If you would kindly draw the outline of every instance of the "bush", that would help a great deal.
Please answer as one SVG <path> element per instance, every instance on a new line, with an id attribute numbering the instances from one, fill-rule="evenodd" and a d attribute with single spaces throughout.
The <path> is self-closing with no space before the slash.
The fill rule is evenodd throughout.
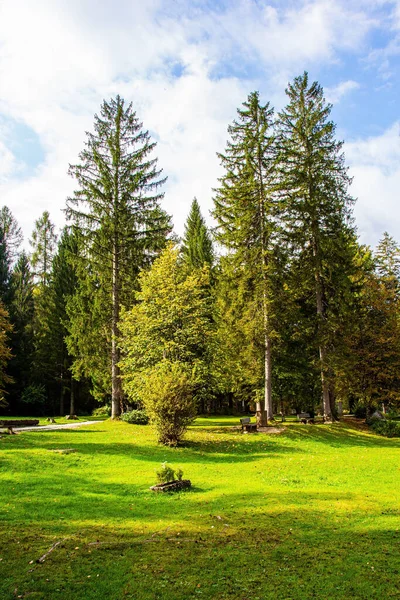
<path id="1" fill-rule="evenodd" d="M 158 484 L 172 482 L 176 480 L 181 481 L 183 476 L 183 472 L 180 468 L 175 471 L 172 467 L 167 464 L 167 462 L 163 462 L 160 469 L 156 471 L 157 481 Z"/>
<path id="2" fill-rule="evenodd" d="M 147 425 L 149 421 L 149 418 L 145 410 L 131 410 L 121 415 L 121 420 L 131 424 L 143 425 Z"/>
<path id="3" fill-rule="evenodd" d="M 354 405 L 353 409 L 355 417 L 360 418 L 366 418 L 367 414 L 367 408 L 365 404 L 365 403 L 360 400 L 358 400 Z"/>
<path id="4" fill-rule="evenodd" d="M 44 385 L 39 384 L 37 385 L 33 384 L 26 387 L 22 392 L 21 396 L 21 400 L 24 404 L 33 405 L 43 405 L 46 400 L 46 390 Z"/>
<path id="5" fill-rule="evenodd" d="M 92 411 L 92 416 L 95 417 L 110 417 L 111 415 L 111 406 L 107 405 L 103 406 L 101 406 L 97 408 Z"/>
<path id="6" fill-rule="evenodd" d="M 372 429 L 377 433 L 383 436 L 390 438 L 396 437 L 400 437 L 400 423 L 392 420 L 380 419 L 374 419 L 371 424 Z"/>
<path id="7" fill-rule="evenodd" d="M 196 415 L 196 402 L 194 398 L 192 382 L 186 368 L 182 363 L 163 361 L 148 371 L 143 379 L 141 390 L 141 397 L 147 413 L 158 434 L 158 441 L 164 445 L 176 446 L 183 436 L 187 428 L 193 421 Z"/>

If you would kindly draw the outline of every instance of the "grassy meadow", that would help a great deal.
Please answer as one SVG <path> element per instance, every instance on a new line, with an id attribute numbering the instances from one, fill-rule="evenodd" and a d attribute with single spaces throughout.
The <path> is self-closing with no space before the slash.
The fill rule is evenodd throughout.
<path id="1" fill-rule="evenodd" d="M 16 598 L 77 600 L 84 599 L 182 600 L 192 598 L 250 600 L 281 599 L 377 599 L 400 598 L 400 440 L 382 438 L 350 422 L 312 427 L 290 422 L 282 433 L 243 435 L 232 427 L 238 424 L 238 417 L 199 418 L 187 434 L 184 446 L 174 450 L 157 445 L 151 427 L 107 421 L 73 430 L 25 432 L 17 436 L 0 437 L 0 599 L 9 600 Z M 193 489 L 176 494 L 155 494 L 148 489 L 155 483 L 155 471 L 164 460 L 184 470 L 184 478 L 192 479 Z M 41 565 L 35 561 L 60 540 L 59 544 Z M 75 453 L 61 454 L 50 450 L 73 448 Z"/>

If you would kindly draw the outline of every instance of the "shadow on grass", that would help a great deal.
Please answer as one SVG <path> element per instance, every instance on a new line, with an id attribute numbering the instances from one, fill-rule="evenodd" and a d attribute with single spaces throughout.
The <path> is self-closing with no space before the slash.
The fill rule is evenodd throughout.
<path id="1" fill-rule="evenodd" d="M 45 514 L 43 520 L 29 523 L 23 515 L 3 533 L 3 541 L 7 542 L 6 574 L 0 581 L 1 598 L 12 600 L 16 587 L 23 596 L 37 590 L 41 600 L 59 597 L 62 590 L 64 599 L 128 598 L 146 600 L 185 600 L 196 596 L 197 589 L 206 598 L 301 600 L 308 598 L 347 600 L 351 598 L 358 600 L 399 597 L 399 576 L 398 545 L 400 537 L 398 516 L 389 524 L 379 510 L 365 512 L 358 508 L 356 496 L 331 493 L 304 493 L 234 494 L 212 505 L 185 502 L 189 495 L 150 495 L 139 498 L 132 513 L 118 491 L 119 487 L 112 484 L 106 512 L 89 497 L 76 498 L 76 514 L 70 515 L 67 507 L 65 521 L 52 520 L 52 514 Z M 28 572 L 27 563 L 45 552 L 55 540 L 66 539 L 43 565 L 35 565 Z M 339 505 L 343 498 L 353 502 L 353 510 L 342 510 Z M 101 573 L 94 586 L 87 575 Z M 43 506 L 50 500 L 42 497 Z M 332 513 L 337 501 L 337 511 Z"/>

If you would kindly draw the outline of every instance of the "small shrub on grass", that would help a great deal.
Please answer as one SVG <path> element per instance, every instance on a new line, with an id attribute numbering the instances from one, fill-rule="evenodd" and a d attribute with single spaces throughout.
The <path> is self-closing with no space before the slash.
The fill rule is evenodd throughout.
<path id="1" fill-rule="evenodd" d="M 374 419 L 371 424 L 372 429 L 377 433 L 386 437 L 392 438 L 395 437 L 400 437 L 400 423 L 392 420 L 380 419 L 382 420 Z"/>
<path id="2" fill-rule="evenodd" d="M 143 425 L 147 425 L 149 421 L 149 418 L 145 410 L 132 410 L 121 415 L 121 420 L 131 424 Z"/>
<path id="3" fill-rule="evenodd" d="M 193 385 L 186 366 L 181 363 L 163 361 L 148 371 L 143 379 L 141 391 L 141 398 L 152 423 L 157 431 L 159 443 L 169 446 L 176 446 L 182 438 L 188 426 L 194 421 L 196 414 L 196 402 L 193 395 Z"/>
<path id="4" fill-rule="evenodd" d="M 92 412 L 92 416 L 95 417 L 110 417 L 111 415 L 111 407 L 107 405 L 106 406 L 102 406 L 95 408 Z"/>
<path id="5" fill-rule="evenodd" d="M 156 471 L 157 483 L 161 484 L 171 482 L 175 480 L 175 472 L 173 468 L 167 464 L 167 462 L 162 463 L 162 464 L 160 469 Z"/>
<path id="6" fill-rule="evenodd" d="M 175 471 L 167 462 L 163 462 L 160 469 L 156 471 L 157 481 L 158 484 L 167 483 L 172 482 L 176 480 L 181 481 L 183 476 L 183 471 L 179 468 Z"/>

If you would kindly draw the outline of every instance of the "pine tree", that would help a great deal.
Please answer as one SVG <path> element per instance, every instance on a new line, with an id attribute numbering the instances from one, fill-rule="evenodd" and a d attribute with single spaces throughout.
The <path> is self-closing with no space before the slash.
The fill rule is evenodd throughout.
<path id="1" fill-rule="evenodd" d="M 348 193 L 350 181 L 342 152 L 342 143 L 335 140 L 335 125 L 329 119 L 332 105 L 326 104 L 321 86 L 316 82 L 309 85 L 308 76 L 306 72 L 289 85 L 286 91 L 290 102 L 279 115 L 278 132 L 280 187 L 281 200 L 285 206 L 285 224 L 289 234 L 289 240 L 295 250 L 295 255 L 302 257 L 302 274 L 309 280 L 307 285 L 314 288 L 316 307 L 316 326 L 322 389 L 324 418 L 330 419 L 332 415 L 330 391 L 329 346 L 333 344 L 330 334 L 330 311 L 341 304 L 338 300 L 339 291 L 348 285 L 348 268 L 351 263 L 351 249 L 354 236 L 351 219 L 352 200 Z"/>
<path id="2" fill-rule="evenodd" d="M 239 273 L 243 272 L 251 287 L 250 296 L 252 302 L 256 299 L 261 315 L 265 398 L 259 417 L 262 424 L 273 417 L 271 376 L 272 370 L 271 341 L 273 329 L 272 321 L 273 303 L 272 290 L 274 253 L 277 231 L 276 210 L 273 192 L 275 180 L 275 156 L 273 126 L 273 110 L 269 104 L 261 105 L 258 92 L 253 92 L 243 104 L 243 108 L 238 110 L 238 120 L 228 127 L 229 139 L 225 154 L 218 154 L 225 171 L 214 199 L 215 205 L 213 214 L 217 222 L 216 239 L 228 248 Z"/>
<path id="3" fill-rule="evenodd" d="M 43 285 L 48 285 L 52 262 L 56 248 L 57 240 L 57 236 L 54 230 L 54 225 L 50 220 L 50 216 L 48 211 L 44 211 L 41 217 L 35 221 L 35 228 L 32 234 L 31 240 L 29 242 L 32 247 L 31 263 L 37 280 Z"/>
<path id="4" fill-rule="evenodd" d="M 98 347 L 100 335 L 105 335 L 104 346 L 109 347 L 111 382 L 112 418 L 120 414 L 123 397 L 119 368 L 120 354 L 118 343 L 121 304 L 131 305 L 139 271 L 152 260 L 157 252 L 165 243 L 166 236 L 171 230 L 169 219 L 158 203 L 164 195 L 158 191 L 165 181 L 157 167 L 157 159 L 149 158 L 155 147 L 148 132 L 144 131 L 131 104 L 126 106 L 122 98 L 118 96 L 109 102 L 104 101 L 99 115 L 95 115 L 94 133 L 88 133 L 86 146 L 79 156 L 80 164 L 70 166 L 70 175 L 75 178 L 80 187 L 67 202 L 67 216 L 79 230 L 83 244 L 81 255 L 86 262 L 86 274 L 80 269 L 81 279 L 75 303 L 75 311 L 71 310 L 70 348 L 74 347 L 77 360 L 81 362 L 74 367 L 93 377 L 91 349 L 93 345 L 91 339 L 81 333 L 77 324 L 88 309 L 92 316 L 92 332 L 97 338 Z"/>
<path id="5" fill-rule="evenodd" d="M 202 268 L 204 264 L 212 266 L 214 258 L 211 238 L 203 217 L 200 210 L 200 207 L 196 198 L 194 198 L 191 207 L 186 223 L 182 247 L 182 253 L 186 264 L 191 268 Z"/>

